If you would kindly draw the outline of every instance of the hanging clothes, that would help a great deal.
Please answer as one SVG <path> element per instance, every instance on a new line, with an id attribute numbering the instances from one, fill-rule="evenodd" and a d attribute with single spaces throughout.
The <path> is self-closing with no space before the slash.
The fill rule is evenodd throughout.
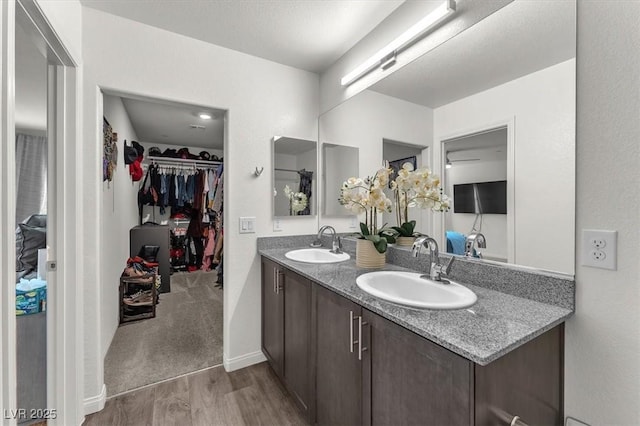
<path id="1" fill-rule="evenodd" d="M 313 172 L 303 169 L 297 172 L 300 177 L 299 190 L 297 191 L 304 193 L 307 197 L 307 206 L 301 211 L 296 214 L 301 215 L 310 215 L 311 204 L 312 196 L 312 188 Z"/>

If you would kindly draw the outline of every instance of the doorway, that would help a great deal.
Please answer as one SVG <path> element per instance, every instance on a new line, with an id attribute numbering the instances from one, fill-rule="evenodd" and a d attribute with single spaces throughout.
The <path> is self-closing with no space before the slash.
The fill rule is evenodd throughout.
<path id="1" fill-rule="evenodd" d="M 82 239 L 67 224 L 76 222 L 80 178 L 74 169 L 65 167 L 75 156 L 78 131 L 75 120 L 78 115 L 76 64 L 35 0 L 1 1 L 0 8 L 0 45 L 3 51 L 0 66 L 0 127 L 3 142 L 0 152 L 0 205 L 0 230 L 2 289 L 0 312 L 2 326 L 0 397 L 6 420 L 22 423 L 44 418 L 53 424 L 79 423 L 77 408 L 83 398 L 79 393 L 80 373 L 73 367 L 82 357 L 78 340 L 82 338 L 82 307 L 77 301 L 82 299 L 82 291 L 68 284 L 77 282 L 79 273 L 76 261 L 82 251 Z M 29 158 L 37 160 L 40 178 L 33 180 L 37 173 L 21 172 L 19 163 Z M 20 294 L 16 287 L 22 277 L 31 286 L 33 278 L 46 284 Z M 35 362 L 39 371 L 32 377 L 20 371 L 22 362 Z M 42 154 L 30 154 L 27 146 L 34 142 L 33 137 L 38 137 Z M 37 241 L 36 247 L 46 246 L 46 250 L 35 248 L 25 256 L 24 242 Z M 40 238 L 16 237 L 16 227 L 30 235 L 40 232 Z M 33 190 L 38 195 L 25 203 L 26 193 Z M 26 344 L 35 354 L 22 356 Z M 37 83 L 27 75 L 22 72 L 38 74 Z"/>
<path id="2" fill-rule="evenodd" d="M 423 167 L 429 168 L 430 159 L 428 147 L 383 138 L 383 160 L 389 163 L 392 168 L 397 169 L 401 168 L 404 163 L 409 162 L 415 169 Z M 431 235 L 431 223 L 429 214 L 426 210 L 420 209 L 412 209 L 409 219 L 416 221 L 415 231 L 425 235 Z M 391 212 L 383 212 L 383 224 L 386 223 L 390 226 L 400 226 L 401 224 L 397 222 L 395 211 Z M 389 199 L 394 199 L 393 192 L 388 187 L 385 191 Z"/>
<path id="3" fill-rule="evenodd" d="M 101 239 L 106 246 L 120 248 L 104 255 L 102 266 L 102 311 L 104 360 L 104 380 L 109 398 L 143 387 L 222 364 L 223 283 L 223 211 L 225 110 L 175 102 L 104 90 L 102 96 L 104 135 L 105 159 L 108 155 L 107 143 L 112 144 L 119 153 L 117 163 L 107 168 L 103 178 L 102 198 L 103 214 Z M 140 271 L 156 274 L 156 287 L 122 284 Z"/>

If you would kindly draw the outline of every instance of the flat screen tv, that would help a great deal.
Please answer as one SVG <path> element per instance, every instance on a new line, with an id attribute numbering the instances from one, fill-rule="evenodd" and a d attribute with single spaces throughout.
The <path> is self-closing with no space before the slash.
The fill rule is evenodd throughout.
<path id="1" fill-rule="evenodd" d="M 454 185 L 454 192 L 453 196 L 454 206 L 454 213 L 494 214 L 507 214 L 506 204 L 507 204 L 506 190 L 507 180 L 499 181 L 472 183 Z"/>

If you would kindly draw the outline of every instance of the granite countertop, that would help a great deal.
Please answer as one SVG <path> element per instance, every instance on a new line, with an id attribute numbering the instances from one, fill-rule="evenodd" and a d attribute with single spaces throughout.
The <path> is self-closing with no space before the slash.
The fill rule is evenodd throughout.
<path id="1" fill-rule="evenodd" d="M 356 267 L 354 257 L 344 262 L 329 264 L 310 264 L 288 260 L 284 254 L 292 248 L 261 248 L 258 253 L 360 305 L 365 308 L 480 365 L 486 365 L 563 322 L 574 313 L 572 309 L 517 296 L 456 280 L 476 293 L 478 300 L 473 306 L 464 309 L 443 310 L 415 309 L 388 302 L 370 295 L 359 288 L 356 283 L 356 277 L 373 270 Z M 383 270 L 412 271 L 409 269 L 388 263 Z"/>

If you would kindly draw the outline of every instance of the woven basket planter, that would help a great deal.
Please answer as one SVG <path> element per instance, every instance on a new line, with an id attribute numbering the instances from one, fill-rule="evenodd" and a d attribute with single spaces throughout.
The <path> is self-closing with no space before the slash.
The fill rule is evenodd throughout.
<path id="1" fill-rule="evenodd" d="M 383 268 L 386 262 L 386 253 L 379 253 L 371 241 L 363 239 L 358 239 L 356 249 L 356 266 L 364 268 Z"/>
<path id="2" fill-rule="evenodd" d="M 416 239 L 416 237 L 397 237 L 396 240 L 396 244 L 399 246 L 412 246 Z"/>

